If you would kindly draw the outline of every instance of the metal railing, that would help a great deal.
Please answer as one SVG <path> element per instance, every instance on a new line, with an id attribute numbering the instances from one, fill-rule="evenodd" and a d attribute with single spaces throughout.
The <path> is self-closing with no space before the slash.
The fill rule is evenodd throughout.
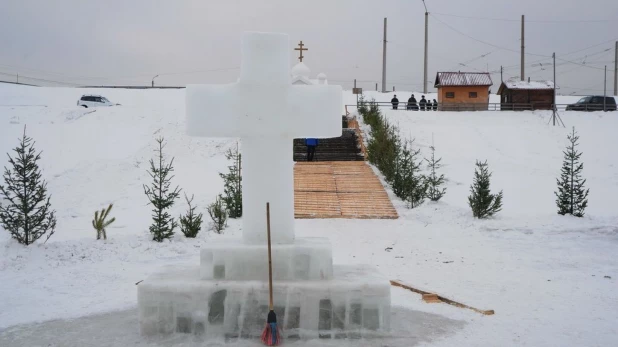
<path id="1" fill-rule="evenodd" d="M 548 103 L 452 103 L 438 104 L 437 109 L 432 103 L 431 107 L 427 106 L 422 110 L 418 104 L 409 104 L 406 102 L 400 102 L 395 110 L 406 111 L 487 111 L 519 111 L 542 110 L 552 110 L 552 104 Z M 557 110 L 562 111 L 568 110 L 581 111 L 616 111 L 616 105 L 588 104 L 556 104 Z M 389 102 L 373 102 L 379 107 L 385 107 L 390 109 L 394 109 L 393 105 Z M 349 115 L 349 109 L 358 108 L 355 104 L 345 105 L 346 115 Z"/>

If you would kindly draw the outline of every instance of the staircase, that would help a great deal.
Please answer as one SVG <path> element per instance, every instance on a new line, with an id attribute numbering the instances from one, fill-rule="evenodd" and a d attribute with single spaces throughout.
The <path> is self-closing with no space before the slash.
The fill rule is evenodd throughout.
<path id="1" fill-rule="evenodd" d="M 342 128 L 342 136 L 334 138 L 320 139 L 315 154 L 314 161 L 363 161 L 364 157 L 359 146 L 358 138 L 354 128 Z M 306 161 L 307 153 L 307 148 L 304 143 L 305 139 L 294 139 L 294 161 Z M 343 126 L 347 125 L 346 121 Z"/>

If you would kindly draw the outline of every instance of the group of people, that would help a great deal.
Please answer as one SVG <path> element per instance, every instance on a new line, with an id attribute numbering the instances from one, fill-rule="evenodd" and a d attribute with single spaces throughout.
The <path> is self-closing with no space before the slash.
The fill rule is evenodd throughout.
<path id="1" fill-rule="evenodd" d="M 413 94 L 408 100 L 406 107 L 407 110 L 412 110 L 416 111 L 418 110 L 425 111 L 425 110 L 429 111 L 434 110 L 435 112 L 438 108 L 438 104 L 435 98 L 433 102 L 425 99 L 425 96 L 423 95 L 418 103 Z M 391 101 L 394 110 L 398 110 L 399 100 L 395 94 Z"/>

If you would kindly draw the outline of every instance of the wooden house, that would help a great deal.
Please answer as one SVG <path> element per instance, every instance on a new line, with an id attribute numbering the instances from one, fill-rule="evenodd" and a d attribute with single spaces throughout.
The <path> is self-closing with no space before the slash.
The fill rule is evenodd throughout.
<path id="1" fill-rule="evenodd" d="M 489 89 L 493 83 L 489 73 L 479 72 L 437 72 L 434 87 L 438 89 L 438 104 L 439 110 L 448 111 L 481 110 L 487 110 L 489 102 Z"/>
<path id="2" fill-rule="evenodd" d="M 553 81 L 522 81 L 518 79 L 514 79 L 502 82 L 497 94 L 501 96 L 501 110 L 551 110 L 554 102 L 554 85 Z"/>

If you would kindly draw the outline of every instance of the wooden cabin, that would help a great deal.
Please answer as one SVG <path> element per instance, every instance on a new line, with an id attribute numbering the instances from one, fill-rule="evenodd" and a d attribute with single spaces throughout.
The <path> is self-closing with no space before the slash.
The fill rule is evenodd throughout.
<path id="1" fill-rule="evenodd" d="M 434 87 L 438 89 L 438 109 L 444 111 L 457 111 L 488 110 L 490 88 L 493 84 L 489 73 L 479 72 L 438 72 L 436 76 Z"/>
<path id="2" fill-rule="evenodd" d="M 514 79 L 502 82 L 497 94 L 501 96 L 501 110 L 551 110 L 554 102 L 554 85 L 553 81 L 522 81 L 518 79 Z"/>

